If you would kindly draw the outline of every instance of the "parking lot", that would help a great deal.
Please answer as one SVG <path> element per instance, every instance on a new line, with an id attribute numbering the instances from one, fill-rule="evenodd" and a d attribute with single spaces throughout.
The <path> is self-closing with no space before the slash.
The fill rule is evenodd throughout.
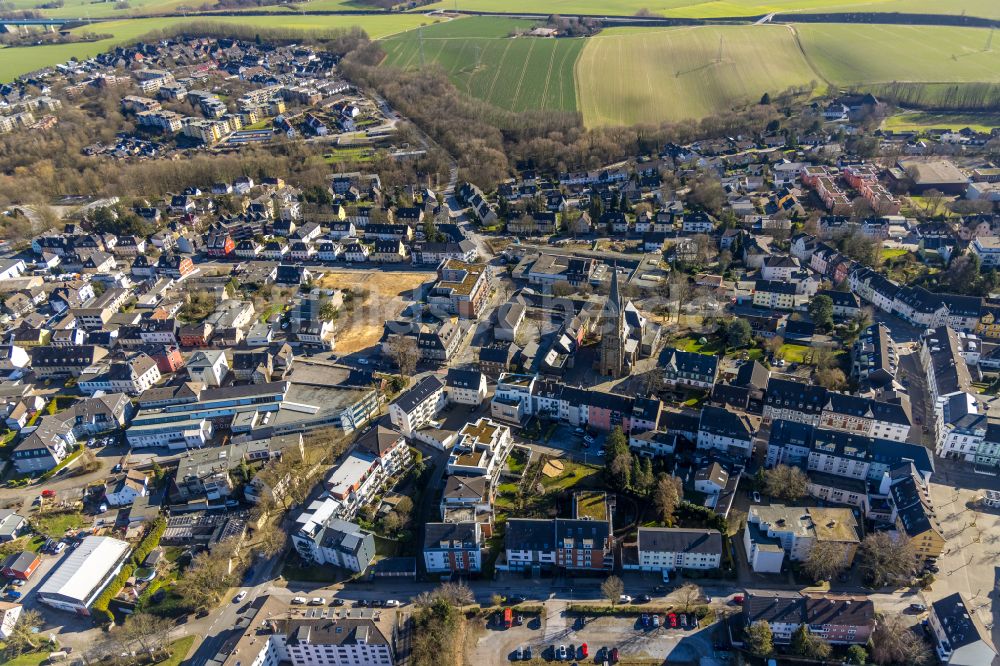
<path id="1" fill-rule="evenodd" d="M 516 657 L 518 648 L 530 647 L 533 660 L 553 661 L 560 646 L 574 647 L 576 651 L 575 659 L 571 656 L 566 660 L 594 664 L 601 649 L 618 648 L 620 659 L 649 659 L 662 663 L 664 659 L 670 663 L 699 663 L 709 666 L 713 663 L 725 663 L 721 652 L 717 658 L 713 646 L 713 627 L 692 630 L 678 628 L 643 626 L 641 617 L 589 617 L 585 619 L 565 613 L 565 602 L 551 601 L 545 604 L 545 613 L 540 616 L 525 616 L 524 624 L 507 629 L 491 624 L 480 638 L 469 662 L 482 666 L 508 664 Z M 581 646 L 586 642 L 589 655 L 584 659 Z"/>

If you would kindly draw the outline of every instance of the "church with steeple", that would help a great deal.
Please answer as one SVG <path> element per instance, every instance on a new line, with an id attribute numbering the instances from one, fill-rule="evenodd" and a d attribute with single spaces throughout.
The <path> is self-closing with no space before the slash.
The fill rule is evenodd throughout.
<path id="1" fill-rule="evenodd" d="M 630 374 L 639 358 L 652 355 L 657 345 L 660 332 L 659 326 L 652 324 L 642 316 L 631 301 L 626 301 L 622 296 L 619 284 L 618 270 L 615 265 L 612 269 L 610 293 L 601 312 L 598 327 L 600 338 L 596 368 L 599 373 L 614 378 L 621 378 Z"/>

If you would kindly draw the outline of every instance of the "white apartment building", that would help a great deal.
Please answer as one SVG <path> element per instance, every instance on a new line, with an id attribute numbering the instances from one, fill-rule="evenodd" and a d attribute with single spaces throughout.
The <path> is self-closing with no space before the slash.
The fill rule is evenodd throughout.
<path id="1" fill-rule="evenodd" d="M 695 569 L 699 570 L 716 569 L 720 567 L 722 555 L 722 537 L 720 532 L 716 530 L 661 528 L 640 528 L 638 534 L 638 569 L 644 571 L 662 572 L 678 569 Z"/>
<path id="2" fill-rule="evenodd" d="M 389 407 L 390 422 L 406 437 L 412 437 L 415 431 L 429 423 L 446 404 L 445 387 L 435 375 L 428 375 L 414 386 L 396 399 Z"/>

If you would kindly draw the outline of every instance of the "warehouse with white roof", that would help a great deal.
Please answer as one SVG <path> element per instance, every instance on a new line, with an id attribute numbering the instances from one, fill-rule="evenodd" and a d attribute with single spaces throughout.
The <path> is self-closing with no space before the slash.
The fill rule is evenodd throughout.
<path id="1" fill-rule="evenodd" d="M 130 545 L 126 542 L 109 537 L 99 536 L 90 536 L 83 539 L 82 543 L 62 561 L 38 590 L 37 594 L 39 601 L 55 608 L 89 616 L 89 607 L 100 594 L 113 577 L 117 575 L 130 555 Z"/>

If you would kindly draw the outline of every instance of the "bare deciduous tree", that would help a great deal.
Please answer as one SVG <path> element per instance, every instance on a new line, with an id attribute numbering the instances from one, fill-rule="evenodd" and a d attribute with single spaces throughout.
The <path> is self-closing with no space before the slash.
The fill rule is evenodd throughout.
<path id="1" fill-rule="evenodd" d="M 870 643 L 872 661 L 881 666 L 886 666 L 895 664 L 911 666 L 923 666 L 930 662 L 930 652 L 925 642 L 913 632 L 906 620 L 898 615 L 880 615 Z"/>
<path id="2" fill-rule="evenodd" d="M 685 583 L 676 593 L 678 600 L 682 604 L 685 613 L 689 613 L 693 607 L 703 598 L 703 594 L 701 588 L 697 585 L 693 583 Z"/>
<path id="3" fill-rule="evenodd" d="M 416 340 L 410 336 L 396 335 L 389 340 L 387 347 L 387 351 L 389 356 L 399 369 L 400 375 L 404 377 L 411 377 L 413 374 L 419 361 L 420 355 Z"/>
<path id="4" fill-rule="evenodd" d="M 805 571 L 817 582 L 831 580 L 846 568 L 846 564 L 843 547 L 833 542 L 817 542 L 813 546 L 804 565 Z"/>
<path id="5" fill-rule="evenodd" d="M 618 603 L 624 591 L 624 583 L 618 576 L 609 576 L 601 585 L 601 591 L 605 598 L 613 605 Z"/>

